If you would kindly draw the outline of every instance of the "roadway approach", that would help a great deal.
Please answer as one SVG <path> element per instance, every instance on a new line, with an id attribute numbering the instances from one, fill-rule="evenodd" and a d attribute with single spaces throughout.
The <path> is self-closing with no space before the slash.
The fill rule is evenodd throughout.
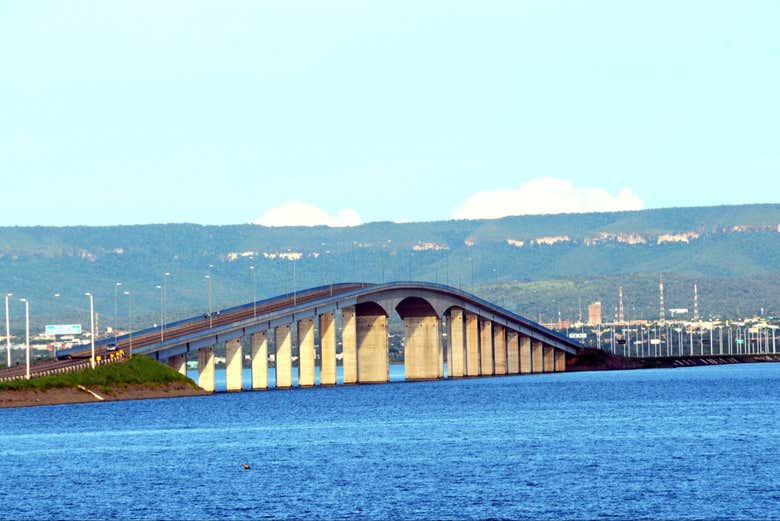
<path id="1" fill-rule="evenodd" d="M 186 374 L 188 356 L 198 356 L 198 385 L 207 391 L 215 391 L 215 345 L 225 344 L 227 391 L 241 391 L 244 349 L 250 352 L 253 389 L 267 389 L 269 354 L 274 363 L 277 389 L 292 387 L 294 369 L 298 371 L 298 386 L 315 386 L 315 366 L 319 359 L 321 385 L 336 385 L 337 358 L 342 360 L 344 384 L 384 383 L 389 381 L 388 319 L 395 313 L 403 322 L 405 380 L 429 380 L 443 378 L 445 361 L 448 367 L 447 378 L 454 378 L 566 371 L 566 356 L 575 354 L 582 345 L 515 313 L 457 288 L 426 282 L 392 282 L 383 284 L 343 283 L 317 287 L 250 303 L 126 334 L 116 338 L 117 348 L 126 353 L 150 356 Z M 51 364 L 69 364 L 90 357 L 90 344 L 61 351 Z M 95 342 L 96 356 L 106 356 L 112 338 Z"/>

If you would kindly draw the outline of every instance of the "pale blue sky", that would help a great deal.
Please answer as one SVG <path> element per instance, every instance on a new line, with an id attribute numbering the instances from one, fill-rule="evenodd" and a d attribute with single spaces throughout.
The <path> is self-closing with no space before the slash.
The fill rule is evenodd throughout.
<path id="1" fill-rule="evenodd" d="M 299 200 L 334 214 L 341 209 L 353 209 L 362 220 L 435 220 L 481 213 L 480 206 L 516 205 L 507 212 L 542 211 L 516 201 L 532 198 L 558 212 L 599 192 L 605 209 L 628 196 L 628 208 L 778 202 L 780 178 L 780 1 L 487 1 L 300 2 L 288 0 L 243 2 L 143 1 L 50 2 L 0 1 L 0 225 L 188 222 L 219 224 L 250 222 L 289 200 Z M 565 200 L 518 188 L 540 177 L 570 182 L 571 191 Z M 486 191 L 471 212 L 457 212 L 476 192 Z"/>

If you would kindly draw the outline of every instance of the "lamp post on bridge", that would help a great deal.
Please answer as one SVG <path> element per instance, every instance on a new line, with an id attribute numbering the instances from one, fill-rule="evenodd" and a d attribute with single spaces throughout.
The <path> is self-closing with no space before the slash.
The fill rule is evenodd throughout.
<path id="1" fill-rule="evenodd" d="M 251 274 L 252 282 L 252 288 L 253 292 L 252 296 L 253 310 L 253 317 L 256 317 L 256 300 L 257 302 L 256 293 L 256 273 L 254 265 L 250 265 L 249 268 Z"/>
<path id="2" fill-rule="evenodd" d="M 6 335 L 7 357 L 7 367 L 11 367 L 11 353 L 10 326 L 9 303 L 9 297 L 13 296 L 13 293 L 8 293 L 5 295 L 6 327 Z"/>
<path id="3" fill-rule="evenodd" d="M 129 357 L 132 358 L 133 352 L 133 347 L 132 324 L 132 293 L 128 290 L 126 290 L 122 293 L 128 297 L 128 320 L 129 342 Z"/>
<path id="4" fill-rule="evenodd" d="M 162 292 L 162 299 L 161 332 L 161 336 L 164 332 L 167 312 L 167 282 L 170 272 L 165 272 L 164 274 Z"/>
<path id="5" fill-rule="evenodd" d="M 114 321 L 113 325 L 115 340 L 115 344 L 117 340 L 118 310 L 118 293 L 119 289 L 122 285 L 122 282 L 116 282 L 114 288 Z"/>
<path id="6" fill-rule="evenodd" d="M 209 327 L 211 328 L 213 324 L 212 315 L 212 287 L 211 276 L 212 275 L 208 274 L 203 277 L 207 280 L 208 292 L 208 309 Z"/>
<path id="7" fill-rule="evenodd" d="M 89 297 L 90 305 L 90 331 L 91 353 L 90 362 L 91 368 L 95 369 L 95 337 L 94 314 L 94 303 L 93 294 L 90 292 L 86 292 L 85 295 Z"/>
<path id="8" fill-rule="evenodd" d="M 154 287 L 160 291 L 160 342 L 163 342 L 164 338 L 163 325 L 163 302 L 164 294 L 162 285 L 157 285 Z"/>
<path id="9" fill-rule="evenodd" d="M 26 366 L 25 377 L 28 381 L 31 377 L 30 372 L 30 349 L 29 326 L 29 300 L 25 298 L 22 298 L 19 300 L 25 304 L 25 329 L 26 337 L 25 335 L 26 355 Z"/>

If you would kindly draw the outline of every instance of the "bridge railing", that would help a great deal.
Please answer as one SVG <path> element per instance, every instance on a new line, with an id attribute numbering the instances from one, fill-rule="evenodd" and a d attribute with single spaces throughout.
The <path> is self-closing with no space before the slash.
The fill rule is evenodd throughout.
<path id="1" fill-rule="evenodd" d="M 82 362 L 76 363 L 71 365 L 41 370 L 31 370 L 30 379 L 34 378 L 57 375 L 80 370 L 89 369 L 91 366 L 90 360 L 87 359 Z M 97 357 L 95 363 L 95 367 L 119 362 L 128 358 L 122 353 L 115 356 L 103 357 Z M 19 374 L 10 376 L 0 377 L 0 382 L 6 382 L 26 379 L 26 374 Z"/>

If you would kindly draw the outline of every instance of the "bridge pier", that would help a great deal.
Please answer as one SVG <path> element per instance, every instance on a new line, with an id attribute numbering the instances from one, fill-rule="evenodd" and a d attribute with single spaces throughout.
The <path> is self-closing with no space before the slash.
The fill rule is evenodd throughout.
<path id="1" fill-rule="evenodd" d="M 286 324 L 275 328 L 275 345 L 276 349 L 275 362 L 276 388 L 290 388 L 292 385 L 292 339 L 291 326 Z"/>
<path id="2" fill-rule="evenodd" d="M 554 353 L 555 349 L 551 346 L 545 344 L 543 347 L 543 372 L 554 372 L 555 368 Z"/>
<path id="3" fill-rule="evenodd" d="M 507 375 L 507 360 L 506 337 L 505 327 L 494 323 L 493 328 L 493 342 L 495 366 L 494 369 L 494 374 L 499 375 Z"/>
<path id="4" fill-rule="evenodd" d="M 477 315 L 469 313 L 466 314 L 466 376 L 480 376 L 479 331 L 478 324 L 479 320 Z"/>
<path id="5" fill-rule="evenodd" d="M 320 352 L 321 358 L 320 381 L 320 385 L 335 385 L 337 380 L 336 377 L 336 330 L 335 317 L 332 312 L 327 312 L 319 315 Z"/>
<path id="6" fill-rule="evenodd" d="M 356 318 L 357 369 L 358 370 L 358 383 L 384 383 L 389 381 L 388 345 L 387 338 L 387 315 L 362 315 L 358 314 Z"/>
<path id="7" fill-rule="evenodd" d="M 519 336 L 519 332 L 512 330 L 507 330 L 507 374 L 519 374 L 520 370 Z"/>
<path id="8" fill-rule="evenodd" d="M 179 373 L 186 376 L 187 372 L 186 361 L 186 352 L 181 354 L 172 356 L 167 359 L 167 365 Z"/>
<path id="9" fill-rule="evenodd" d="M 358 382 L 357 361 L 357 334 L 356 309 L 353 305 L 342 309 L 342 352 L 343 384 L 354 384 Z"/>
<path id="10" fill-rule="evenodd" d="M 405 380 L 427 380 L 439 378 L 442 371 L 441 367 L 440 346 L 440 324 L 437 316 L 430 316 L 426 317 L 408 317 L 404 319 L 405 345 L 404 352 Z"/>
<path id="11" fill-rule="evenodd" d="M 251 337 L 252 389 L 268 389 L 268 345 L 267 332 L 263 331 L 252 335 Z"/>
<path id="12" fill-rule="evenodd" d="M 225 348 L 226 356 L 226 389 L 228 392 L 237 391 L 241 391 L 242 387 L 242 373 L 243 365 L 241 339 L 237 338 L 226 342 Z"/>
<path id="13" fill-rule="evenodd" d="M 202 348 L 198 349 L 198 385 L 204 390 L 208 392 L 214 392 L 215 388 L 215 364 L 214 347 L 212 346 Z"/>
<path id="14" fill-rule="evenodd" d="M 555 372 L 566 372 L 566 352 L 557 348 L 555 351 Z"/>
<path id="15" fill-rule="evenodd" d="M 519 338 L 520 346 L 520 374 L 528 374 L 532 372 L 532 355 L 531 338 L 521 334 Z"/>
<path id="16" fill-rule="evenodd" d="M 485 376 L 492 376 L 494 373 L 493 342 L 492 327 L 492 321 L 485 319 L 479 320 L 480 338 L 480 358 L 481 360 L 480 375 Z"/>
<path id="17" fill-rule="evenodd" d="M 314 326 L 312 318 L 306 318 L 299 321 L 297 325 L 298 331 L 298 338 L 299 356 L 298 360 L 299 366 L 299 374 L 298 385 L 302 387 L 310 387 L 315 385 L 315 359 L 314 336 Z"/>
<path id="18" fill-rule="evenodd" d="M 448 354 L 447 358 L 448 368 L 448 377 L 453 378 L 459 378 L 464 376 L 465 349 L 464 334 L 464 315 L 462 309 L 452 308 L 449 313 L 448 326 Z"/>
<path id="19" fill-rule="evenodd" d="M 542 373 L 544 369 L 543 354 L 543 346 L 542 342 L 536 340 L 532 340 L 531 344 L 531 348 L 532 360 L 531 369 L 533 373 Z"/>

